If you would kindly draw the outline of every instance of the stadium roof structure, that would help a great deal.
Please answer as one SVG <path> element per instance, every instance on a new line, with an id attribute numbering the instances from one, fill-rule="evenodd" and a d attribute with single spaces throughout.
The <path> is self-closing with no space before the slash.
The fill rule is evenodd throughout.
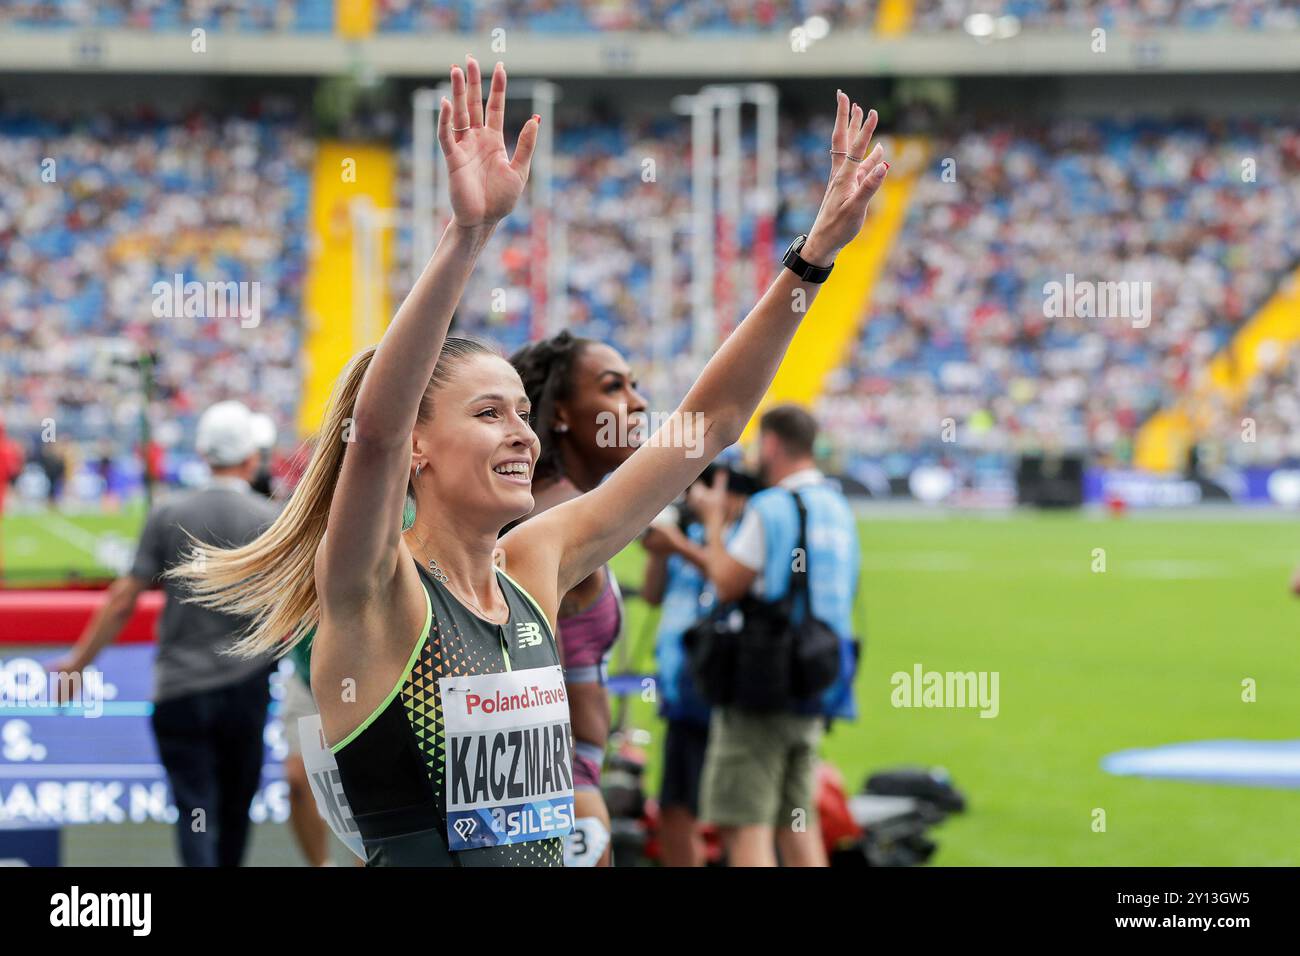
<path id="1" fill-rule="evenodd" d="M 886 37 L 867 32 L 838 32 L 797 49 L 789 36 L 632 34 L 565 36 L 517 31 L 511 34 L 508 53 L 509 68 L 518 75 L 579 76 L 778 78 L 782 77 L 907 76 L 1271 72 L 1300 70 L 1300 45 L 1294 35 L 1256 31 L 1112 30 L 1107 33 L 1104 52 L 1096 52 L 1091 29 L 1028 31 L 1001 40 L 982 40 L 960 32 Z M 193 52 L 189 31 L 153 32 L 110 29 L 23 30 L 0 30 L 0 71 L 332 75 L 363 68 L 391 76 L 428 77 L 431 65 L 457 61 L 470 45 L 488 46 L 479 35 L 375 35 L 359 40 L 341 36 L 209 31 L 202 52 Z M 482 56 L 506 56 L 483 48 Z"/>

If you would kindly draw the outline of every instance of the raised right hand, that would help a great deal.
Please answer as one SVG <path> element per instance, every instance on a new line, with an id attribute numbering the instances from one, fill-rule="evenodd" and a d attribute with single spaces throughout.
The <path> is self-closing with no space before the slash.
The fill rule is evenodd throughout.
<path id="1" fill-rule="evenodd" d="M 451 69 L 453 103 L 442 97 L 438 120 L 438 135 L 447 163 L 454 224 L 466 228 L 494 225 L 512 210 L 526 185 L 541 118 L 535 115 L 525 124 L 519 135 L 513 158 L 507 157 L 502 133 L 505 109 L 506 73 L 503 63 L 497 62 L 492 76 L 485 121 L 479 65 L 469 56 L 467 74 L 454 64 Z"/>

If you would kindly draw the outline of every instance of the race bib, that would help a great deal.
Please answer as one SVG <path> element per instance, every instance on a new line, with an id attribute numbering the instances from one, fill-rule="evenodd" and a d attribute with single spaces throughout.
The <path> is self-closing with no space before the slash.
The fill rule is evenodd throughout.
<path id="1" fill-rule="evenodd" d="M 320 714 L 300 717 L 298 721 L 302 756 L 305 768 L 318 811 L 336 837 L 362 860 L 366 859 L 364 844 L 343 791 L 336 760 L 325 742 Z"/>
<path id="2" fill-rule="evenodd" d="M 576 819 L 573 830 L 565 837 L 564 850 L 564 864 L 566 868 L 585 867 L 596 867 L 610 841 L 611 835 L 601 819 L 596 817 L 585 817 Z"/>
<path id="3" fill-rule="evenodd" d="M 559 665 L 503 673 L 439 678 L 445 737 L 444 777 L 449 850 L 458 851 L 565 836 L 573 825 L 572 741 L 563 672 Z"/>

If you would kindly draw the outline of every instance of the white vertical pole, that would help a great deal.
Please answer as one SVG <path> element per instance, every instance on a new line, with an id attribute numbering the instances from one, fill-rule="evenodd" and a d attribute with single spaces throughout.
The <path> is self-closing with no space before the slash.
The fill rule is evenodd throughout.
<path id="1" fill-rule="evenodd" d="M 534 254 L 532 261 L 534 296 L 533 326 L 530 337 L 535 340 L 547 337 L 567 324 L 559 294 L 558 286 L 567 264 L 557 253 L 553 192 L 555 103 L 558 98 L 558 88 L 545 80 L 532 83 L 532 111 L 543 117 L 530 170 Z"/>
<path id="2" fill-rule="evenodd" d="M 413 197 L 411 243 L 410 279 L 412 286 L 432 255 L 436 240 L 435 205 L 435 170 L 438 162 L 435 130 L 439 99 L 438 91 L 427 88 L 416 89 L 412 97 L 413 122 L 412 131 L 412 185 Z"/>
<path id="3" fill-rule="evenodd" d="M 387 230 L 394 228 L 398 220 L 398 210 L 376 208 L 369 196 L 361 195 L 352 200 L 349 206 L 349 221 L 352 232 L 353 306 L 353 351 L 379 342 L 389 317 L 381 312 L 389 276 L 383 268 L 383 244 Z"/>
<path id="4" fill-rule="evenodd" d="M 433 227 L 435 236 L 440 235 L 451 216 L 448 179 L 445 173 L 445 157 L 439 156 L 432 165 L 430 180 L 433 184 Z M 436 124 L 436 108 L 444 96 L 450 100 L 452 95 L 450 84 L 444 82 L 434 89 L 432 100 L 435 110 L 435 124 Z M 420 263 L 421 269 L 425 263 Z"/>
<path id="5" fill-rule="evenodd" d="M 756 160 L 757 219 L 753 254 L 755 295 L 761 297 L 770 284 L 775 273 L 777 189 L 778 159 L 778 114 L 779 92 L 773 84 L 759 83 L 746 86 L 746 96 L 757 105 Z"/>
<path id="6" fill-rule="evenodd" d="M 673 281 L 673 228 L 671 220 L 660 218 L 650 222 L 650 237 L 652 249 L 651 272 L 652 316 L 652 335 L 651 348 L 654 390 L 653 400 L 662 407 L 667 407 L 669 386 L 668 375 L 671 363 L 672 327 L 674 308 Z"/>
<path id="7" fill-rule="evenodd" d="M 737 293 L 740 287 L 738 271 L 739 227 L 741 216 L 741 179 L 742 173 L 740 131 L 741 96 L 739 88 L 732 86 L 709 87 L 718 111 L 719 160 L 717 166 L 718 192 L 718 258 L 721 272 L 717 279 L 715 296 L 717 315 L 716 346 L 732 332 L 737 320 Z"/>
<path id="8" fill-rule="evenodd" d="M 692 325 L 692 364 L 697 372 L 706 363 L 716 344 L 716 329 L 713 304 L 714 263 L 713 180 L 714 156 L 714 131 L 712 98 L 706 91 L 693 95 L 674 99 L 674 109 L 691 116 L 691 152 L 692 174 L 691 199 L 691 244 L 692 266 L 691 291 Z"/>
<path id="9" fill-rule="evenodd" d="M 372 345 L 371 332 L 373 324 L 374 299 L 372 290 L 375 266 L 371 237 L 373 214 L 372 200 L 367 196 L 362 195 L 355 198 L 350 205 L 350 224 L 352 232 L 353 264 L 352 291 L 353 304 L 352 313 L 353 341 L 351 352 Z"/>
<path id="10" fill-rule="evenodd" d="M 702 368 L 715 349 L 717 340 L 716 317 L 713 298 L 715 275 L 714 180 L 714 121 L 712 97 L 700 93 L 693 103 L 692 161 L 693 165 L 693 233 L 695 280 L 693 289 L 696 311 L 693 348 L 696 370 Z"/>

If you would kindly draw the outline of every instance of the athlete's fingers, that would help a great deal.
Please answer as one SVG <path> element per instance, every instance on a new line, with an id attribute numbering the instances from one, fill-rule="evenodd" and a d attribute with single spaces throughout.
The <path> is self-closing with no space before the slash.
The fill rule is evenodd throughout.
<path id="1" fill-rule="evenodd" d="M 865 137 L 863 143 L 864 146 L 871 141 L 878 124 L 879 117 L 877 112 L 874 108 L 869 110 L 864 126 L 864 131 Z"/>
<path id="2" fill-rule="evenodd" d="M 836 114 L 831 142 L 831 149 L 836 152 L 831 153 L 831 178 L 835 175 L 844 162 L 843 152 L 847 149 L 848 139 L 848 116 L 850 104 L 849 97 L 841 90 L 837 90 L 836 96 L 837 106 Z"/>
<path id="3" fill-rule="evenodd" d="M 470 125 L 467 99 L 465 75 L 458 65 L 452 65 L 451 70 L 451 77 L 453 112 L 452 116 L 455 129 L 463 131 Z"/>
<path id="4" fill-rule="evenodd" d="M 852 139 L 851 154 L 856 157 L 863 156 L 874 132 L 878 121 L 878 115 L 873 108 L 868 113 Z"/>
<path id="5" fill-rule="evenodd" d="M 862 113 L 861 109 L 856 103 L 852 103 L 848 110 L 843 149 L 848 155 L 835 157 L 842 161 L 838 173 L 841 178 L 847 178 L 847 186 L 852 190 L 857 164 L 842 162 L 849 157 L 854 157 L 858 154 L 853 152 L 853 143 L 860 128 Z M 832 178 L 832 187 L 836 181 Z"/>
<path id="6" fill-rule="evenodd" d="M 480 127 L 484 125 L 483 116 L 483 103 L 480 67 L 475 59 L 467 53 L 467 77 L 468 81 L 467 96 L 470 124 L 474 127 Z"/>
<path id="7" fill-rule="evenodd" d="M 460 153 L 459 147 L 455 140 L 455 136 L 452 131 L 451 117 L 452 113 L 452 105 L 444 95 L 440 101 L 438 120 L 438 138 L 444 154 L 449 160 Z"/>
<path id="8" fill-rule="evenodd" d="M 883 158 L 883 145 L 878 143 L 869 154 L 864 157 L 862 162 L 859 166 L 859 171 L 872 172 L 875 167 Z"/>
<path id="9" fill-rule="evenodd" d="M 870 199 L 883 183 L 888 170 L 888 164 L 880 161 L 865 174 L 852 195 L 855 202 L 860 201 L 864 206 Z"/>
<path id="10" fill-rule="evenodd" d="M 503 132 L 503 128 L 505 112 L 506 70 L 502 62 L 498 61 L 495 66 L 491 79 L 490 88 L 487 102 L 486 125 L 498 132 Z"/>
<path id="11" fill-rule="evenodd" d="M 519 135 L 515 151 L 510 164 L 517 174 L 526 182 L 528 177 L 530 163 L 536 145 L 541 119 L 539 115 L 534 114 L 524 125 Z"/>
<path id="12" fill-rule="evenodd" d="M 856 200 L 859 196 L 864 184 L 876 172 L 877 166 L 883 158 L 883 148 L 879 143 L 857 168 L 851 196 Z"/>
<path id="13" fill-rule="evenodd" d="M 852 163 L 853 170 L 850 174 L 851 179 L 846 191 L 845 198 L 850 201 L 854 198 L 866 177 L 874 170 L 875 166 L 883 156 L 883 148 L 878 144 L 868 156 L 864 157 L 862 163 Z"/>

